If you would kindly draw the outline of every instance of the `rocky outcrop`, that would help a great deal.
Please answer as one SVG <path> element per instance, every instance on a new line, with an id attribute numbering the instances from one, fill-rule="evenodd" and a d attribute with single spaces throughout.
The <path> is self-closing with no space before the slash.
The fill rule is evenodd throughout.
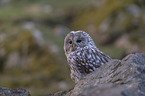
<path id="1" fill-rule="evenodd" d="M 102 66 L 97 70 L 91 73 L 85 77 L 85 78 L 78 82 L 72 90 L 65 91 L 61 91 L 54 94 L 49 94 L 46 96 L 145 96 L 145 55 L 139 54 L 141 53 L 137 53 L 135 54 L 131 54 L 125 57 L 124 59 L 120 60 L 115 59 Z M 30 96 L 29 92 L 23 89 L 12 89 L 0 88 L 0 96 Z"/>
<path id="2" fill-rule="evenodd" d="M 74 89 L 69 92 L 64 93 L 64 92 L 59 92 L 52 95 L 50 96 L 145 96 L 145 55 L 139 54 L 141 53 L 137 53 L 135 54 L 131 54 L 125 57 L 124 59 L 120 60 L 115 59 L 102 66 L 97 70 L 91 73 L 84 78 L 75 85 Z M 61 93 L 63 93 L 64 94 L 60 94 Z"/>
<path id="3" fill-rule="evenodd" d="M 28 93 L 25 89 L 19 88 L 21 89 L 12 89 L 4 88 L 0 87 L 0 96 L 30 96 L 29 91 Z"/>

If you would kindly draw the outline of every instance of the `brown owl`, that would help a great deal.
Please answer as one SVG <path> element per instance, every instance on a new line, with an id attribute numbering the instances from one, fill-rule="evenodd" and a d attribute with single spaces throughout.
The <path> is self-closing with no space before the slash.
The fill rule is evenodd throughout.
<path id="1" fill-rule="evenodd" d="M 104 64 L 112 59 L 107 55 L 99 50 L 96 46 L 93 40 L 89 35 L 89 34 L 83 31 L 70 31 L 72 32 L 68 33 L 64 41 L 64 48 L 65 54 L 67 58 L 67 60 L 69 64 L 71 72 L 71 79 L 77 83 L 80 79 L 84 77 L 91 72 L 97 69 L 103 64 Z"/>

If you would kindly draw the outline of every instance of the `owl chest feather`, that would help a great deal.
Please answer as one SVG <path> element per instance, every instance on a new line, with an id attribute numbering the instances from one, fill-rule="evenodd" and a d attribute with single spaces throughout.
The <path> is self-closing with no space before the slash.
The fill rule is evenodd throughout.
<path id="1" fill-rule="evenodd" d="M 79 73 L 84 74 L 84 75 L 89 73 L 95 70 L 99 67 L 100 67 L 101 64 L 99 56 L 95 55 L 94 52 L 96 52 L 95 49 L 93 53 L 93 50 L 94 49 L 88 48 L 82 48 L 82 49 L 75 51 L 71 54 L 70 55 L 69 59 L 68 61 L 71 68 L 71 69 L 75 70 L 74 69 L 78 71 Z"/>

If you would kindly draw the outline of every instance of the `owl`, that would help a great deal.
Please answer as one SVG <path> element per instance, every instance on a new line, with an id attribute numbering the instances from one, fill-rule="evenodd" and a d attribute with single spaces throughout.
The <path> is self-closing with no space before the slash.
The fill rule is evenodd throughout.
<path id="1" fill-rule="evenodd" d="M 102 65 L 111 60 L 111 58 L 107 55 L 99 50 L 96 46 L 93 40 L 88 33 L 87 33 L 83 31 L 72 31 L 66 35 L 64 42 L 64 48 L 65 54 L 67 58 L 68 63 L 70 67 L 71 73 L 71 79 L 76 83 L 83 78 L 88 74 L 93 71 L 96 70 Z"/>

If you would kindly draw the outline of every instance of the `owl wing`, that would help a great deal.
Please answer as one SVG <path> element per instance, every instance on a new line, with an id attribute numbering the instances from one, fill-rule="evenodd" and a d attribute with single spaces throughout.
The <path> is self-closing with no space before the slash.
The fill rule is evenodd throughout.
<path id="1" fill-rule="evenodd" d="M 104 63 L 103 64 L 111 60 L 111 57 L 110 57 L 101 51 L 99 50 L 92 50 L 96 57 L 96 60 L 100 60 L 100 63 Z"/>
<path id="2" fill-rule="evenodd" d="M 102 52 L 101 51 L 89 48 L 87 49 L 81 51 L 83 52 L 79 53 L 81 54 L 76 56 L 76 60 L 77 64 L 76 62 L 78 70 L 82 73 L 89 73 L 97 69 L 102 65 L 111 60 L 111 58 L 109 56 Z"/>

